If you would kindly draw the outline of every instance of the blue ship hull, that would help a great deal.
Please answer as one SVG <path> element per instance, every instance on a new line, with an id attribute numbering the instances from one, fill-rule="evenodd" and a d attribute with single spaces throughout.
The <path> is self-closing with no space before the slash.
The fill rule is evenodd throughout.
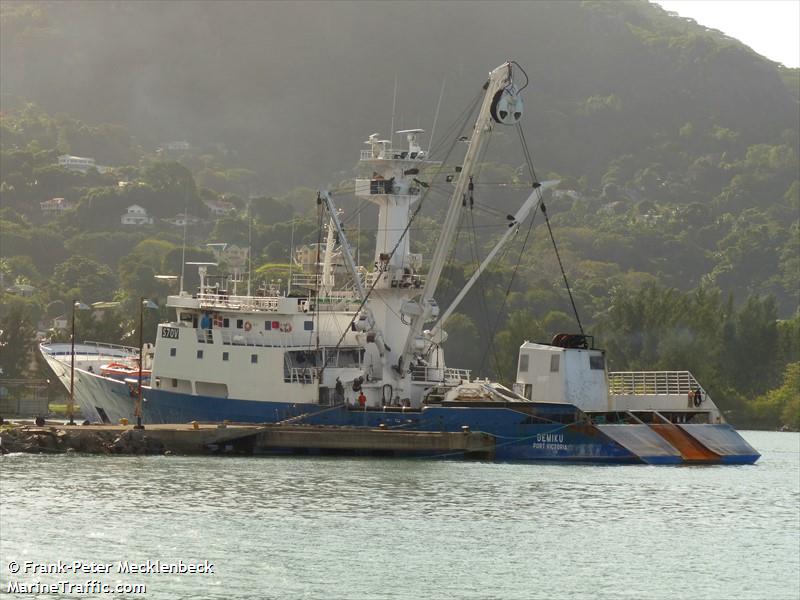
<path id="1" fill-rule="evenodd" d="M 526 403 L 537 415 L 506 407 L 433 406 L 417 410 L 392 408 L 384 410 L 360 410 L 341 406 L 331 407 L 283 402 L 252 401 L 178 394 L 162 390 L 150 389 L 146 394 L 144 409 L 144 423 L 178 423 L 191 421 L 212 422 L 224 421 L 258 423 L 275 423 L 290 419 L 295 424 L 376 428 L 382 426 L 390 428 L 418 431 L 462 431 L 464 427 L 493 435 L 496 439 L 495 458 L 502 461 L 555 461 L 564 462 L 678 464 L 683 462 L 679 453 L 653 433 L 647 452 L 635 452 L 616 441 L 591 424 L 579 422 L 580 411 L 575 406 L 543 403 Z"/>
<path id="2" fill-rule="evenodd" d="M 397 429 L 412 431 L 435 431 L 458 432 L 467 426 L 471 431 L 491 434 L 495 439 L 495 459 L 503 461 L 548 461 L 557 462 L 679 464 L 687 462 L 678 450 L 645 424 L 592 424 L 584 414 L 572 404 L 538 403 L 435 405 L 418 410 L 391 408 L 380 410 L 360 410 L 339 406 L 333 407 L 287 402 L 255 401 L 183 394 L 145 387 L 143 414 L 144 423 L 164 423 L 211 422 L 276 423 L 289 420 L 292 424 Z M 76 369 L 76 389 L 80 390 L 80 405 L 86 416 L 95 421 L 116 422 L 123 418 L 134 421 L 134 390 L 124 382 Z M 728 424 L 680 424 L 686 433 L 716 456 L 711 462 L 719 464 L 752 464 L 761 456 Z"/>

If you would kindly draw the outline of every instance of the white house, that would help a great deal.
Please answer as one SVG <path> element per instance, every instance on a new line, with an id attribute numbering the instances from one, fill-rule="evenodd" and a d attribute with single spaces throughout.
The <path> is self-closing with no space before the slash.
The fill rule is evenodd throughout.
<path id="1" fill-rule="evenodd" d="M 124 225 L 148 225 L 153 224 L 154 220 L 153 217 L 149 216 L 144 208 L 135 204 L 127 207 L 127 213 L 121 216 L 121 223 Z"/>
<path id="2" fill-rule="evenodd" d="M 226 215 L 235 210 L 235 206 L 231 203 L 223 200 L 207 200 L 203 202 L 209 209 L 212 214 L 219 216 Z"/>
<path id="3" fill-rule="evenodd" d="M 58 156 L 58 165 L 67 169 L 80 171 L 85 173 L 91 168 L 96 168 L 96 164 L 94 158 L 65 155 Z"/>
<path id="4" fill-rule="evenodd" d="M 185 141 L 172 141 L 166 142 L 161 145 L 161 149 L 169 151 L 187 151 L 191 149 L 191 146 L 189 142 L 184 140 Z"/>
<path id="5" fill-rule="evenodd" d="M 78 171 L 85 173 L 92 169 L 97 169 L 98 172 L 103 173 L 111 169 L 108 166 L 97 165 L 94 158 L 88 157 L 83 157 L 68 155 L 62 155 L 58 157 L 58 166 L 69 170 Z"/>
<path id="6" fill-rule="evenodd" d="M 20 283 L 16 283 L 8 288 L 6 288 L 6 292 L 10 294 L 25 297 L 30 297 L 36 292 L 36 288 L 28 284 Z"/>
<path id="7" fill-rule="evenodd" d="M 65 330 L 69 328 L 70 323 L 68 315 L 59 315 L 52 320 L 52 328 L 55 330 Z"/>
<path id="8" fill-rule="evenodd" d="M 74 208 L 74 203 L 63 198 L 54 198 L 39 203 L 43 213 L 47 215 L 60 215 L 65 211 Z"/>
<path id="9" fill-rule="evenodd" d="M 200 223 L 200 219 L 191 215 L 181 213 L 170 219 L 165 219 L 165 221 L 175 226 L 179 226 L 179 227 L 196 225 Z"/>

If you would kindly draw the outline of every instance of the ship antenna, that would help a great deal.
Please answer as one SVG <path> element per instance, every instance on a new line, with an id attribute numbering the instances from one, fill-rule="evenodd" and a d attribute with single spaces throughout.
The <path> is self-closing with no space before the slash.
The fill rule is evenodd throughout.
<path id="1" fill-rule="evenodd" d="M 434 135 L 439 114 L 441 103 L 445 89 L 446 77 L 443 79 L 439 97 L 434 117 L 433 124 L 431 130 L 431 134 L 429 140 L 428 153 L 430 156 L 431 148 L 433 147 L 433 143 Z"/>
<path id="2" fill-rule="evenodd" d="M 184 217 L 183 236 L 182 245 L 181 264 L 180 287 L 180 295 L 183 295 L 184 291 L 185 258 L 186 244 L 188 213 L 188 192 L 185 188 L 184 193 Z"/>
<path id="3" fill-rule="evenodd" d="M 392 114 L 390 130 L 390 147 L 394 146 L 393 145 L 393 140 L 395 121 L 395 116 L 397 92 L 397 75 L 395 75 L 394 87 L 393 100 Z"/>
<path id="4" fill-rule="evenodd" d="M 249 298 L 251 295 L 252 264 L 251 253 L 252 255 L 252 222 L 251 207 L 252 197 L 248 201 L 247 209 L 248 217 L 248 272 L 247 295 Z"/>
<path id="5" fill-rule="evenodd" d="M 293 264 L 294 260 L 294 241 L 295 219 L 294 212 L 292 215 L 290 245 L 289 266 L 287 288 L 287 295 L 291 295 L 292 273 Z"/>

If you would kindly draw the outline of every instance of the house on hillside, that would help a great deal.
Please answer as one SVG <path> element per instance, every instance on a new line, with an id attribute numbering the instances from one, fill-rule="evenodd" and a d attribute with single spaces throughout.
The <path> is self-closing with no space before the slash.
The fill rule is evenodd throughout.
<path id="1" fill-rule="evenodd" d="M 223 216 L 235 211 L 235 207 L 232 203 L 222 200 L 205 200 L 204 202 L 212 214 L 216 216 Z"/>
<path id="2" fill-rule="evenodd" d="M 149 216 L 144 208 L 135 204 L 127 207 L 127 213 L 121 216 L 121 223 L 124 225 L 149 225 L 153 224 L 154 220 L 152 216 Z"/>
<path id="3" fill-rule="evenodd" d="M 110 170 L 110 167 L 99 165 L 97 165 L 94 158 L 88 157 L 82 157 L 70 155 L 60 155 L 58 158 L 58 166 L 70 170 L 86 173 L 91 169 L 96 169 L 99 173 L 104 173 Z"/>
<path id="4" fill-rule="evenodd" d="M 213 252 L 217 261 L 224 262 L 230 267 L 236 270 L 243 269 L 247 263 L 249 255 L 249 248 L 243 248 L 233 244 L 229 245 L 225 243 L 212 243 L 207 245 Z"/>
<path id="5" fill-rule="evenodd" d="M 160 147 L 160 149 L 168 151 L 187 151 L 191 149 L 191 144 L 187 141 L 172 141 L 163 143 Z"/>
<path id="6" fill-rule="evenodd" d="M 552 191 L 552 196 L 555 198 L 569 198 L 575 200 L 581 199 L 581 194 L 575 190 L 568 189 L 564 190 L 557 189 Z"/>
<path id="7" fill-rule="evenodd" d="M 57 216 L 68 210 L 74 209 L 75 205 L 74 203 L 63 198 L 54 198 L 39 203 L 43 214 L 50 216 Z"/>
<path id="8" fill-rule="evenodd" d="M 201 223 L 200 219 L 191 215 L 189 215 L 182 213 L 180 213 L 173 218 L 165 219 L 166 222 L 175 226 L 181 227 L 186 226 L 192 226 Z"/>
<path id="9" fill-rule="evenodd" d="M 55 317 L 52 321 L 52 329 L 55 331 L 60 331 L 67 330 L 70 325 L 70 318 L 66 314 Z"/>
<path id="10" fill-rule="evenodd" d="M 28 284 L 22 283 L 16 283 L 6 289 L 6 292 L 13 295 L 24 297 L 31 297 L 35 293 L 36 289 L 35 287 Z"/>

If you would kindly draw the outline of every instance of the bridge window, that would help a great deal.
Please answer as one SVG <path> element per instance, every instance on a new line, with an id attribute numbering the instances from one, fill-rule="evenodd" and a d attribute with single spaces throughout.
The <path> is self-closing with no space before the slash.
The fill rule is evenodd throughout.
<path id="1" fill-rule="evenodd" d="M 313 320 L 306 320 L 308 321 L 304 321 L 304 330 L 307 331 L 313 331 Z"/>
<path id="2" fill-rule="evenodd" d="M 243 319 L 237 319 L 236 323 L 236 327 L 239 329 L 242 329 L 243 327 Z"/>
<path id="3" fill-rule="evenodd" d="M 529 355 L 526 353 L 521 353 L 519 359 L 519 372 L 521 373 L 528 372 L 529 366 Z"/>
<path id="4" fill-rule="evenodd" d="M 258 355 L 256 354 L 251 354 L 251 362 L 252 364 L 256 364 L 258 361 Z"/>
<path id="5" fill-rule="evenodd" d="M 560 354 L 552 354 L 550 362 L 550 372 L 558 372 L 560 367 Z"/>
<path id="6" fill-rule="evenodd" d="M 229 359 L 229 353 L 227 352 L 223 352 L 222 356 L 222 360 L 224 361 L 228 361 Z"/>
<path id="7" fill-rule="evenodd" d="M 589 357 L 590 363 L 590 368 L 596 370 L 602 370 L 605 368 L 604 355 L 594 355 Z"/>
<path id="8" fill-rule="evenodd" d="M 197 359 L 202 359 L 203 357 L 203 350 L 197 350 Z"/>

